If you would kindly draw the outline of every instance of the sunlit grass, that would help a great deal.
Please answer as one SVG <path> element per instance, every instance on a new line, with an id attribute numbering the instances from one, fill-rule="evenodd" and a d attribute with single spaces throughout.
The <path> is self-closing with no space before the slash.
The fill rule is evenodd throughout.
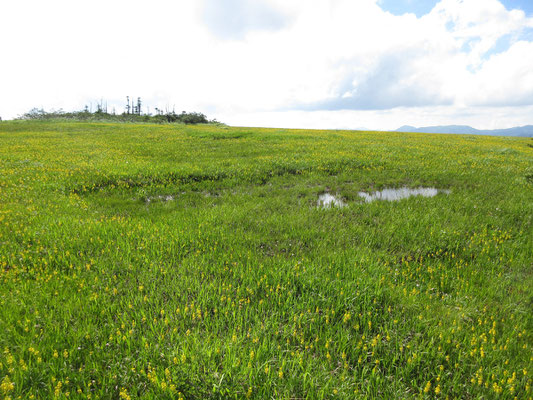
<path id="1" fill-rule="evenodd" d="M 264 129 L 203 126 L 21 122 L 0 122 L 0 398 L 76 398 L 89 399 L 188 398 L 480 398 L 531 399 L 533 292 L 532 267 L 533 150 L 530 139 L 394 133 Z M 365 202 L 357 193 L 404 186 L 415 188 L 422 186 L 451 190 L 431 198 L 414 197 L 396 202 Z M 317 208 L 318 195 L 327 192 L 342 198 L 347 207 Z"/>

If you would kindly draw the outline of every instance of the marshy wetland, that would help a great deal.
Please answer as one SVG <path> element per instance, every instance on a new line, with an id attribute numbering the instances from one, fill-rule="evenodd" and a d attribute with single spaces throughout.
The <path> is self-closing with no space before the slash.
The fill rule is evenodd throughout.
<path id="1" fill-rule="evenodd" d="M 171 125 L 17 121 L 0 123 L 0 398 L 137 399 L 307 398 L 312 399 L 472 398 L 528 399 L 532 397 L 533 351 L 533 283 L 532 272 L 533 151 L 531 139 L 375 132 L 297 130 Z M 435 188 L 430 198 L 418 192 L 399 201 L 383 201 L 388 189 L 415 190 Z"/>

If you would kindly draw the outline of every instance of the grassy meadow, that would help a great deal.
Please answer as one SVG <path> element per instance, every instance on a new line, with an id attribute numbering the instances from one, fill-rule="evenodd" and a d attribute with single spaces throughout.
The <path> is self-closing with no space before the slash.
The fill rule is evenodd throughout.
<path id="1" fill-rule="evenodd" d="M 342 131 L 297 130 L 142 124 L 13 121 L 0 123 L 0 399 L 472 399 L 531 399 L 533 366 L 533 140 L 522 138 Z M 432 197 L 365 203 L 357 192 L 420 186 L 451 190 Z M 326 192 L 339 196 L 348 205 L 326 209 L 317 207 L 318 196 Z"/>

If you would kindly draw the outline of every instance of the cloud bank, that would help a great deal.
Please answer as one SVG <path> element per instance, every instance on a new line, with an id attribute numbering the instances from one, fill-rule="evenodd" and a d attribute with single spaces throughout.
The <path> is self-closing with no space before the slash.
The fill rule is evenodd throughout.
<path id="1" fill-rule="evenodd" d="M 406 114 L 401 124 L 413 124 L 430 114 L 441 123 L 465 123 L 464 109 L 477 116 L 474 125 L 480 128 L 505 127 L 509 123 L 532 124 L 530 109 L 533 104 L 533 19 L 520 9 L 508 9 L 498 0 L 441 0 L 422 12 L 390 13 L 381 0 L 274 0 L 184 1 L 156 0 L 149 3 L 141 0 L 85 3 L 57 0 L 44 3 L 33 0 L 21 0 L 0 4 L 0 13 L 6 17 L 0 28 L 3 52 L 10 55 L 9 61 L 0 63 L 0 116 L 12 117 L 34 106 L 76 108 L 90 100 L 105 98 L 119 109 L 124 102 L 119 96 L 135 95 L 154 105 L 201 111 L 232 123 L 262 122 L 265 114 L 292 126 L 303 115 L 349 115 L 368 116 L 369 128 L 391 128 L 400 109 Z M 494 110 L 505 109 L 512 118 L 496 118 Z M 281 116 L 293 115 L 294 120 L 286 121 Z M 336 126 L 334 118 L 324 118 Z"/>

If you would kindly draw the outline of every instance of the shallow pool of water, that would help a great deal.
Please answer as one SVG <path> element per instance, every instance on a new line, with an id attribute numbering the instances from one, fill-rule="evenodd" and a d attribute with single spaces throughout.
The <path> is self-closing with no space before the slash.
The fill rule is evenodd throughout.
<path id="1" fill-rule="evenodd" d="M 148 203 L 155 201 L 160 201 L 165 202 L 174 200 L 174 196 L 172 195 L 159 195 L 155 196 L 147 197 L 145 201 Z"/>
<path id="2" fill-rule="evenodd" d="M 330 194 L 331 193 L 324 193 L 319 196 L 317 203 L 317 207 L 321 208 L 325 208 L 338 207 L 340 208 L 345 206 L 346 204 L 339 198 Z"/>
<path id="3" fill-rule="evenodd" d="M 373 193 L 359 192 L 358 195 L 363 198 L 367 202 L 371 202 L 377 200 L 395 201 L 407 198 L 413 196 L 433 197 L 440 193 L 444 193 L 449 194 L 451 190 L 446 190 L 429 187 L 410 188 L 406 187 L 400 188 L 389 188 L 378 191 Z"/>

